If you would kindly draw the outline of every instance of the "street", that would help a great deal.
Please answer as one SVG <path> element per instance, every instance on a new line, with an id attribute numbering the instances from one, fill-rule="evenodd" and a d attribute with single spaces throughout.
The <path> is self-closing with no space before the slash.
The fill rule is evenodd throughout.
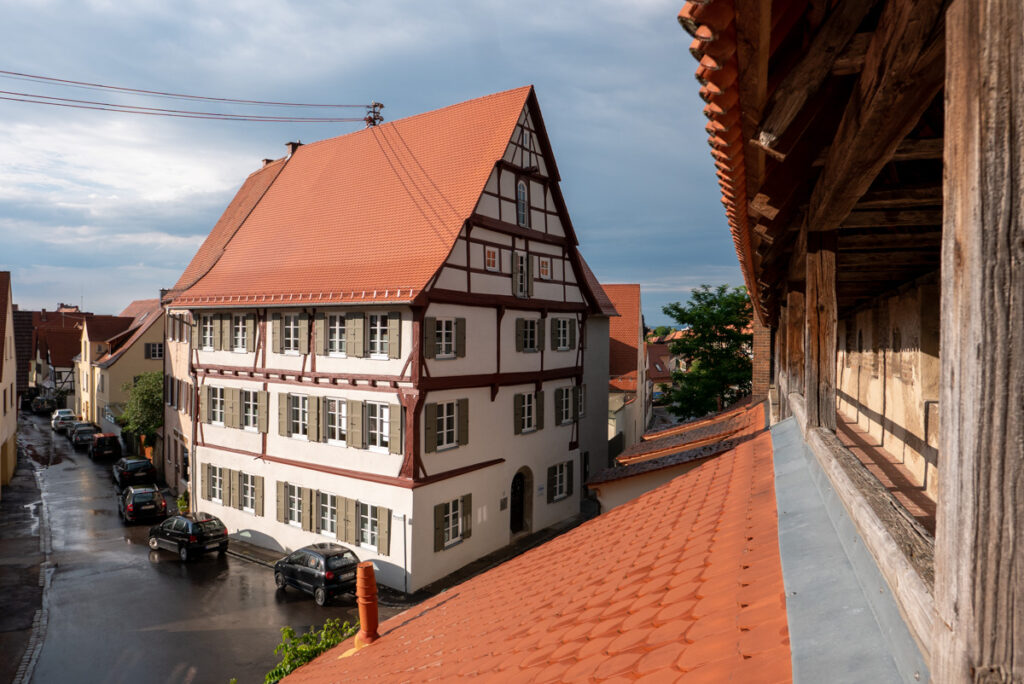
<path id="1" fill-rule="evenodd" d="M 44 468 L 41 480 L 43 502 L 47 508 L 52 544 L 50 581 L 44 600 L 49 614 L 43 644 L 34 671 L 33 682 L 226 682 L 233 677 L 240 682 L 262 682 L 265 673 L 279 661 L 273 650 L 280 641 L 280 627 L 289 625 L 300 632 L 331 617 L 356 622 L 355 597 L 345 597 L 321 609 L 308 596 L 295 590 L 276 591 L 271 568 L 236 557 L 210 555 L 182 564 L 171 551 L 150 551 L 147 545 L 149 523 L 125 526 L 120 521 L 108 461 L 92 462 L 85 452 L 75 452 L 66 438 L 51 431 L 47 419 L 33 416 L 20 421 L 22 437 Z"/>

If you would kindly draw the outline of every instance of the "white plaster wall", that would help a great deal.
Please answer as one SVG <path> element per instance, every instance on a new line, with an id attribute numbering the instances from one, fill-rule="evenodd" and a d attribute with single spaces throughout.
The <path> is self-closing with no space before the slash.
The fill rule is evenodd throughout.
<path id="1" fill-rule="evenodd" d="M 592 488 L 597 494 L 602 513 L 629 502 L 646 493 L 669 482 L 675 478 L 697 467 L 702 461 L 697 461 L 621 479 L 603 483 Z"/>
<path id="2" fill-rule="evenodd" d="M 425 317 L 444 318 L 466 318 L 466 354 L 464 358 L 441 359 L 424 359 L 425 367 L 430 376 L 468 375 L 490 373 L 496 372 L 496 323 L 497 313 L 496 309 L 449 304 L 432 303 L 426 308 Z M 514 351 L 514 331 L 512 341 L 502 340 L 503 345 L 511 343 Z"/>
<path id="3" fill-rule="evenodd" d="M 590 453 L 590 472 L 594 473 L 608 466 L 608 438 L 607 429 L 609 362 L 609 318 L 601 316 L 592 316 L 587 319 L 584 353 L 585 410 L 581 423 L 579 440 L 581 453 Z"/>

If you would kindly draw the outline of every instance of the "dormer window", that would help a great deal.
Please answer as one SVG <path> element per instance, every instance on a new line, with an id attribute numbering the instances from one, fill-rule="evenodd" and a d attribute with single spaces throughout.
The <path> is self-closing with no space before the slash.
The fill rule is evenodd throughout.
<path id="1" fill-rule="evenodd" d="M 528 214 L 528 199 L 526 183 L 520 180 L 517 186 L 517 222 L 520 227 L 529 227 Z"/>

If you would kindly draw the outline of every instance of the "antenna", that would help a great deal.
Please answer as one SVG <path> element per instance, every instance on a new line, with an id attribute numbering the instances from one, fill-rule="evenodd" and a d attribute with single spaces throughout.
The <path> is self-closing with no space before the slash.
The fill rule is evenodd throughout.
<path id="1" fill-rule="evenodd" d="M 366 123 L 367 128 L 374 127 L 383 122 L 383 118 L 381 111 L 384 107 L 384 105 L 378 102 L 372 102 L 367 108 L 367 115 L 364 120 Z"/>

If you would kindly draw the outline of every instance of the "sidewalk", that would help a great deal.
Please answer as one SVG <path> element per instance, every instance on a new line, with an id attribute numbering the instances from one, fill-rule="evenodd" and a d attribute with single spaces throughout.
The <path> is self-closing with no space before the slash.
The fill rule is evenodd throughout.
<path id="1" fill-rule="evenodd" d="M 6 683 L 15 681 L 33 633 L 33 624 L 42 607 L 43 587 L 42 565 L 45 560 L 40 537 L 41 519 L 41 500 L 34 467 L 24 450 L 19 448 L 16 468 L 11 483 L 3 488 L 0 504 L 0 585 L 3 589 L 3 609 L 0 613 L 0 660 L 0 682 Z"/>

